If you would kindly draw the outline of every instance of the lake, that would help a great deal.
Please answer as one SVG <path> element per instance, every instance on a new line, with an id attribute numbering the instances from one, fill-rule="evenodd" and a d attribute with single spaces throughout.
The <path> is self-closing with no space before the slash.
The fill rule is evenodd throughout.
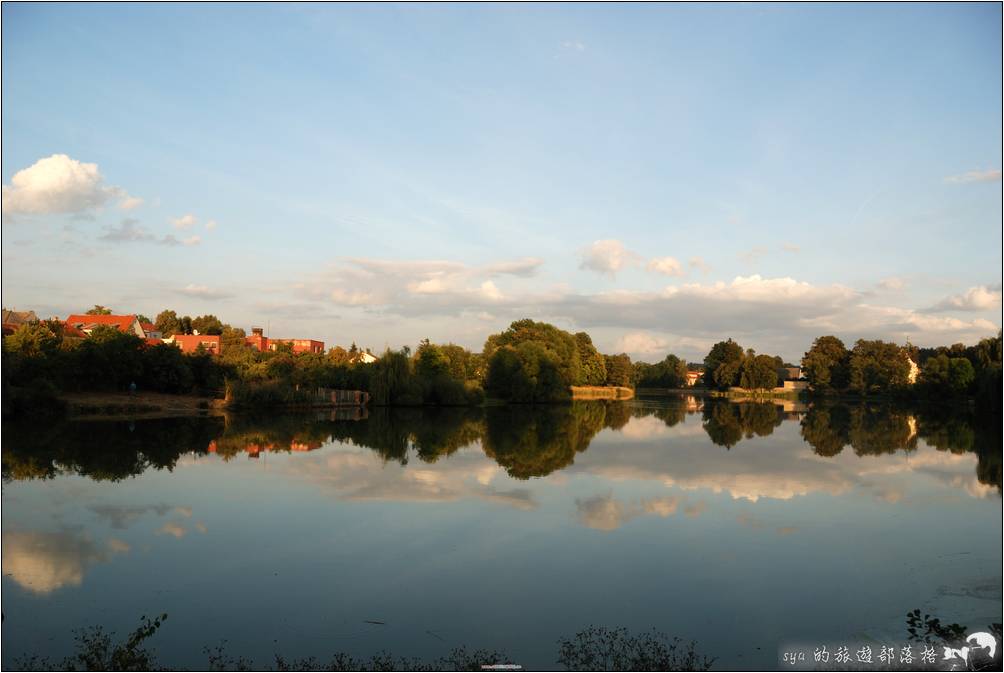
<path id="1" fill-rule="evenodd" d="M 697 651 L 717 658 L 715 668 L 780 668 L 779 652 L 793 643 L 906 642 L 906 612 L 917 608 L 979 631 L 1002 615 L 1001 421 L 982 424 L 966 411 L 913 410 L 876 405 L 742 403 L 682 396 L 538 408 L 392 409 L 268 417 L 241 416 L 3 425 L 3 667 L 10 670 L 21 653 L 69 654 L 73 629 L 99 624 L 122 635 L 136 627 L 141 615 L 170 614 L 152 643 L 165 665 L 198 668 L 207 662 L 201 649 L 227 639 L 230 651 L 268 665 L 274 652 L 298 656 L 378 652 L 433 659 L 456 645 L 501 649 L 526 668 L 555 668 L 556 640 L 592 625 L 658 631 L 697 642 Z"/>

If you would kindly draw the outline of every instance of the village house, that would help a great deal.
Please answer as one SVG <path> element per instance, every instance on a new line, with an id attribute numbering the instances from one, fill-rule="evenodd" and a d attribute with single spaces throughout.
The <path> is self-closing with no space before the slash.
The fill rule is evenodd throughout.
<path id="1" fill-rule="evenodd" d="M 64 326 L 69 334 L 74 336 L 79 333 L 85 336 L 90 336 L 91 332 L 99 326 L 107 326 L 112 327 L 123 333 L 130 333 L 142 339 L 146 339 L 147 335 L 136 315 L 103 315 L 75 314 L 68 317 L 64 322 Z"/>
<path id="2" fill-rule="evenodd" d="M 325 345 L 323 341 L 308 339 L 275 339 L 264 336 L 262 327 L 251 327 L 252 334 L 246 337 L 245 342 L 250 346 L 261 352 L 268 351 L 276 351 L 281 344 L 286 344 L 290 345 L 293 353 L 310 353 L 323 354 L 325 351 Z"/>
<path id="3" fill-rule="evenodd" d="M 140 325 L 144 332 L 147 339 L 155 339 L 159 340 L 163 339 L 163 335 L 161 331 L 157 329 L 154 324 L 147 322 L 142 322 Z"/>
<path id="4" fill-rule="evenodd" d="M 784 367 L 783 371 L 786 380 L 793 381 L 797 381 L 801 379 L 802 375 L 801 368 L 796 366 L 797 367 Z"/>
<path id="5" fill-rule="evenodd" d="M 37 323 L 38 319 L 34 311 L 18 311 L 3 309 L 2 314 L 2 332 L 4 336 L 11 334 L 24 324 Z"/>
<path id="6" fill-rule="evenodd" d="M 689 387 L 693 387 L 699 381 L 704 372 L 691 370 L 686 373 L 686 385 Z"/>
<path id="7" fill-rule="evenodd" d="M 208 353 L 212 355 L 219 355 L 221 351 L 220 335 L 204 335 L 196 334 L 188 335 L 176 334 L 162 340 L 163 343 L 176 346 L 181 349 L 183 353 L 197 353 L 200 346 Z"/>

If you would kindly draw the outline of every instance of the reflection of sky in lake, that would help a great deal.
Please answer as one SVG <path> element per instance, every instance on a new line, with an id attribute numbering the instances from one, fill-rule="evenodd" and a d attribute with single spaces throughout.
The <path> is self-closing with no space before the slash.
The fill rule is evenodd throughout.
<path id="1" fill-rule="evenodd" d="M 552 666 L 556 639 L 592 624 L 657 630 L 698 640 L 700 651 L 719 657 L 722 666 L 775 667 L 778 643 L 866 637 L 904 640 L 906 611 L 919 607 L 945 619 L 982 627 L 1001 613 L 1001 501 L 996 487 L 976 480 L 976 454 L 940 451 L 919 440 L 914 451 L 858 456 L 849 447 L 834 457 L 819 456 L 801 439 L 798 422 L 784 421 L 768 436 L 743 439 L 729 449 L 710 442 L 697 413 L 670 427 L 654 416 L 633 417 L 620 430 L 602 429 L 569 466 L 539 478 L 515 480 L 474 442 L 428 464 L 410 455 L 407 465 L 385 460 L 370 448 L 332 441 L 310 452 L 264 453 L 257 460 L 188 454 L 175 467 L 112 483 L 75 476 L 4 484 L 3 553 L 4 667 L 22 650 L 63 654 L 72 629 L 97 622 L 125 633 L 143 616 L 166 611 L 171 616 L 154 643 L 168 664 L 199 666 L 201 648 L 227 638 L 233 650 L 266 662 L 273 651 L 322 655 L 339 649 L 366 655 L 384 648 L 400 655 L 437 656 L 457 644 L 506 649 L 527 665 Z"/>

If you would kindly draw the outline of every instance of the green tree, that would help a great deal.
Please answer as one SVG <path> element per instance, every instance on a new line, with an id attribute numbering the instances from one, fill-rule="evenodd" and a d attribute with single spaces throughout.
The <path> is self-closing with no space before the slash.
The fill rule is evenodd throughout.
<path id="1" fill-rule="evenodd" d="M 932 394 L 946 396 L 952 396 L 964 394 L 974 382 L 976 377 L 974 369 L 969 359 L 962 357 L 950 357 L 943 353 L 937 356 L 927 359 L 922 369 L 918 382 Z"/>
<path id="2" fill-rule="evenodd" d="M 191 331 L 198 331 L 199 334 L 212 335 L 221 335 L 224 328 L 222 321 L 214 315 L 208 314 L 191 319 Z"/>
<path id="3" fill-rule="evenodd" d="M 414 355 L 414 371 L 419 378 L 430 379 L 442 375 L 449 375 L 451 362 L 440 347 L 425 339 L 420 344 Z"/>
<path id="4" fill-rule="evenodd" d="M 742 347 L 731 339 L 719 342 L 713 346 L 704 360 L 704 378 L 706 385 L 717 387 L 724 390 L 739 383 L 744 355 Z"/>
<path id="5" fill-rule="evenodd" d="M 628 387 L 632 384 L 633 369 L 630 357 L 624 353 L 616 355 L 605 355 L 606 385 Z"/>
<path id="6" fill-rule="evenodd" d="M 603 386 L 607 378 L 606 361 L 603 355 L 599 353 L 593 344 L 590 336 L 584 332 L 579 332 L 574 335 L 580 364 L 580 376 L 577 382 L 580 385 Z"/>
<path id="7" fill-rule="evenodd" d="M 53 355 L 59 348 L 62 342 L 62 333 L 57 333 L 49 323 L 40 321 L 36 323 L 25 323 L 21 325 L 10 335 L 3 339 L 3 351 L 19 354 L 28 357 L 43 357 Z"/>
<path id="8" fill-rule="evenodd" d="M 814 390 L 823 391 L 844 389 L 849 383 L 849 362 L 850 354 L 840 339 L 831 335 L 817 338 L 810 349 L 804 355 L 801 362 L 803 374 Z"/>
<path id="9" fill-rule="evenodd" d="M 517 348 L 526 343 L 536 343 L 553 354 L 559 370 L 559 375 L 565 386 L 570 386 L 581 380 L 581 365 L 578 353 L 578 345 L 573 335 L 550 324 L 526 319 L 515 321 L 503 332 L 489 336 L 484 347 L 484 357 L 487 362 L 498 349 L 507 346 Z"/>
<path id="10" fill-rule="evenodd" d="M 155 327 L 160 331 L 165 338 L 169 337 L 175 334 L 184 334 L 181 323 L 175 311 L 171 310 L 164 310 L 158 314 L 154 322 Z"/>
<path id="11" fill-rule="evenodd" d="M 380 359 L 372 365 L 373 369 L 370 384 L 370 390 L 372 402 L 377 405 L 414 405 L 421 404 L 421 395 L 413 380 L 411 360 L 407 350 L 395 351 L 388 349 Z"/>
<path id="12" fill-rule="evenodd" d="M 100 305 L 94 305 L 94 307 L 85 312 L 88 315 L 108 315 L 112 314 L 112 310 L 104 306 Z"/>
<path id="13" fill-rule="evenodd" d="M 750 390 L 771 390 L 777 385 L 777 364 L 774 357 L 766 355 L 754 355 L 752 349 L 743 362 L 741 371 L 740 384 L 743 388 Z"/>
<path id="14" fill-rule="evenodd" d="M 883 393 L 906 387 L 909 383 L 910 364 L 906 353 L 898 344 L 877 340 L 871 341 L 862 339 L 856 342 L 849 359 L 850 387 L 861 394 Z"/>
<path id="15" fill-rule="evenodd" d="M 687 366 L 685 361 L 670 353 L 665 359 L 658 363 L 652 364 L 638 362 L 633 365 L 634 370 L 633 379 L 636 386 L 654 388 L 681 388 L 686 386 L 687 376 Z"/>

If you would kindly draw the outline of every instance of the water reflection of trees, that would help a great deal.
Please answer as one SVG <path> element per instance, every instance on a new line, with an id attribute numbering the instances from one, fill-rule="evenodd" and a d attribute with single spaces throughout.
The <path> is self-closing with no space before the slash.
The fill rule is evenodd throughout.
<path id="1" fill-rule="evenodd" d="M 100 480 L 119 480 L 140 474 L 149 468 L 171 470 L 184 453 L 215 454 L 228 461 L 242 454 L 255 459 L 267 452 L 313 451 L 332 439 L 373 450 L 385 461 L 406 464 L 411 456 L 429 464 L 480 441 L 486 453 L 516 478 L 543 476 L 570 464 L 577 453 L 585 450 L 596 433 L 604 427 L 621 428 L 631 419 L 631 407 L 623 402 L 605 402 L 580 402 L 558 406 L 516 406 L 477 408 L 377 408 L 355 420 L 334 419 L 328 414 L 273 416 L 244 415 L 129 421 L 66 422 L 53 425 L 5 424 L 3 454 L 3 477 L 7 480 L 50 478 L 62 473 L 78 474 Z"/>
<path id="2" fill-rule="evenodd" d="M 857 456 L 879 455 L 916 450 L 918 438 L 935 449 L 960 454 L 972 452 L 977 455 L 977 477 L 981 483 L 994 485 L 1001 491 L 1001 418 L 982 416 L 967 408 L 952 408 L 927 406 L 908 409 L 891 405 L 849 405 L 831 403 L 812 405 L 801 421 L 801 435 L 819 456 L 834 457 L 849 445 Z"/>
<path id="3" fill-rule="evenodd" d="M 62 473 L 72 473 L 98 480 L 115 481 L 140 474 L 149 468 L 172 470 L 181 455 L 190 452 L 205 453 L 211 441 L 220 435 L 223 428 L 222 419 L 196 417 L 179 419 L 153 419 L 136 422 L 120 421 L 92 421 L 72 423 L 5 423 L 3 428 L 2 471 L 4 480 L 41 479 L 51 478 Z"/>
<path id="4" fill-rule="evenodd" d="M 749 439 L 755 436 L 764 437 L 768 436 L 784 421 L 784 411 L 782 407 L 769 402 L 765 403 L 751 402 L 730 402 L 726 400 L 708 400 L 703 409 L 703 427 L 713 443 L 730 448 L 736 445 L 744 438 Z"/>
<path id="5" fill-rule="evenodd" d="M 429 464 L 479 442 L 484 451 L 513 477 L 523 479 L 544 476 L 571 464 L 603 428 L 621 429 L 633 418 L 656 417 L 669 427 L 682 423 L 690 413 L 702 413 L 702 426 L 712 442 L 730 449 L 744 439 L 769 436 L 787 416 L 781 405 L 708 399 L 701 406 L 683 397 L 658 404 L 596 401 L 557 406 L 515 406 L 479 408 L 377 408 L 345 421 L 343 413 L 261 417 L 242 415 L 126 421 L 95 421 L 42 424 L 5 423 L 2 466 L 4 480 L 43 479 L 70 472 L 97 480 L 120 480 L 153 469 L 172 469 L 183 454 L 215 453 L 227 461 L 243 453 L 252 458 L 267 452 L 312 451 L 333 440 L 371 449 L 386 461 L 406 464 L 411 456 Z M 1001 489 L 1001 421 L 978 417 L 973 410 L 937 408 L 908 409 L 891 405 L 825 403 L 813 405 L 801 418 L 801 435 L 819 456 L 834 457 L 849 446 L 858 457 L 915 450 L 919 438 L 940 451 L 977 454 L 977 479 Z"/>

